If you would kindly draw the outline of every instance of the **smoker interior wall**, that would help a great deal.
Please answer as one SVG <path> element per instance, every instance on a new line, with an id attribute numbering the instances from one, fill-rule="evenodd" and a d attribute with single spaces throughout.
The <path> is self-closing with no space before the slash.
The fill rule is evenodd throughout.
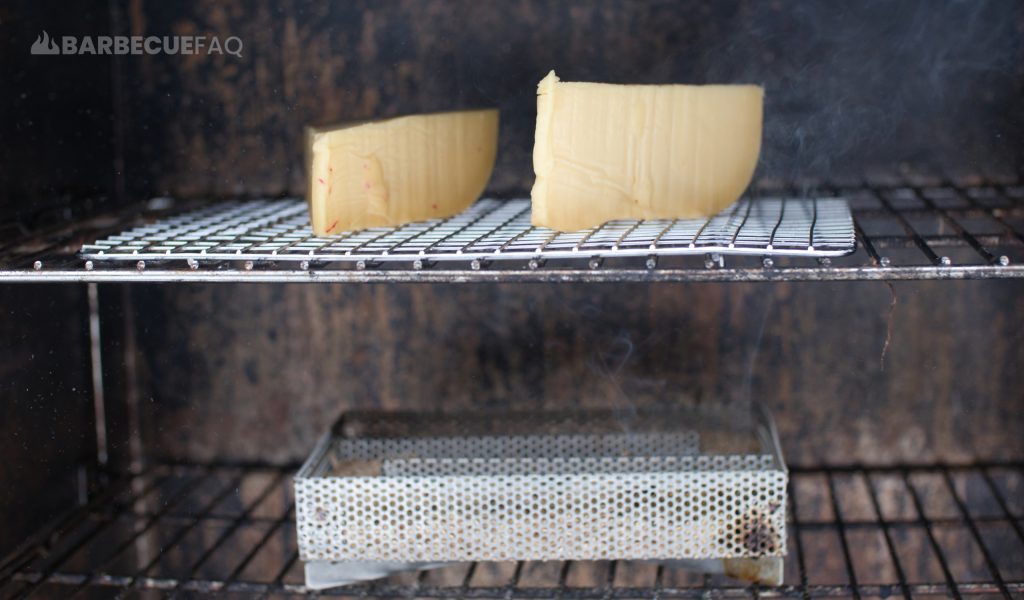
<path id="1" fill-rule="evenodd" d="M 53 37 L 110 34 L 110 10 L 106 2 L 71 6 L 66 3 L 21 1 L 0 3 L 0 244 L 29 229 L 61 217 L 65 210 L 101 209 L 115 204 L 115 128 L 111 58 L 91 56 L 47 56 L 30 54 L 31 45 L 44 31 Z M 95 454 L 84 286 L 12 286 L 0 286 L 0 438 L 0 556 L 61 511 L 71 508 L 77 500 L 77 466 L 93 462 Z"/>
<path id="2" fill-rule="evenodd" d="M 31 55 L 30 50 L 34 41 L 45 32 L 59 43 L 60 36 L 110 35 L 110 12 L 105 3 L 91 3 L 70 9 L 66 3 L 21 1 L 0 4 L 0 172 L 0 226 L 11 220 L 30 226 L 55 215 L 45 213 L 50 209 L 58 211 L 71 203 L 77 208 L 86 201 L 96 209 L 111 205 L 115 191 L 115 129 L 111 58 L 95 56 L 57 56 Z"/>
<path id="3" fill-rule="evenodd" d="M 986 175 L 1021 172 L 1024 122 L 1024 5 L 1013 0 L 814 3 L 752 1 L 547 2 L 399 1 L 327 3 L 197 0 L 186 4 L 139 0 L 117 0 L 69 9 L 62 2 L 21 0 L 0 6 L 0 69 L 5 93 L 0 98 L 0 222 L 25 219 L 44 208 L 91 203 L 101 208 L 166 192 L 182 196 L 303 194 L 301 128 L 307 122 L 355 119 L 468 106 L 495 105 L 502 109 L 501 147 L 492 192 L 524 191 L 533 182 L 530 161 L 537 81 L 552 67 L 567 79 L 649 83 L 743 81 L 763 84 L 767 89 L 765 139 L 760 175 L 791 181 L 798 178 L 856 176 L 882 169 L 935 169 Z M 244 43 L 243 55 L 32 56 L 28 48 L 45 30 L 50 36 L 173 35 L 238 36 Z"/>
<path id="4" fill-rule="evenodd" d="M 135 35 L 202 34 L 240 37 L 244 43 L 243 56 L 140 56 L 125 60 L 128 183 L 138 194 L 217 195 L 303 194 L 301 131 L 305 123 L 378 117 L 467 106 L 497 105 L 502 117 L 499 159 L 490 187 L 495 192 L 528 190 L 533 181 L 531 162 L 537 82 L 553 67 L 564 79 L 646 83 L 754 82 L 766 86 L 766 120 L 761 175 L 783 179 L 860 175 L 878 169 L 939 167 L 958 173 L 1019 173 L 1024 109 L 1024 4 L 1010 0 L 936 3 L 932 1 L 827 3 L 739 1 L 563 2 L 387 1 L 314 4 L 201 0 L 188 4 L 135 0 L 124 13 L 123 33 Z"/>
<path id="5" fill-rule="evenodd" d="M 26 536 L 64 509 L 70 508 L 77 500 L 77 468 L 94 457 L 94 431 L 92 423 L 87 329 L 84 320 L 84 287 L 76 286 L 28 285 L 0 287 L 0 346 L 3 358 L 0 362 L 0 516 L 4 520 L 0 530 L 0 557 Z"/>
<path id="6" fill-rule="evenodd" d="M 896 304 L 882 369 L 891 293 L 884 283 L 583 285 L 343 286 L 234 285 L 208 286 L 134 286 L 138 336 L 143 364 L 144 439 L 152 455 L 187 459 L 299 461 L 339 413 L 353 407 L 456 409 L 471 407 L 611 406 L 624 409 L 653 402 L 765 400 L 775 411 L 788 460 L 796 464 L 1021 458 L 1024 454 L 1024 372 L 1024 283 L 980 282 L 895 283 Z"/>

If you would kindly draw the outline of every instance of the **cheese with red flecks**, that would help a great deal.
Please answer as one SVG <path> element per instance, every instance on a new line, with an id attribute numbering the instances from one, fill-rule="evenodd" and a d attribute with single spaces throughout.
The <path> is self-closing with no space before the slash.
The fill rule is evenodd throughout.
<path id="1" fill-rule="evenodd" d="M 489 109 L 415 115 L 306 130 L 308 188 L 307 197 L 314 234 L 322 236 L 376 226 L 395 226 L 415 221 L 452 216 L 464 210 L 478 198 L 490 177 L 497 151 L 498 110 Z"/>

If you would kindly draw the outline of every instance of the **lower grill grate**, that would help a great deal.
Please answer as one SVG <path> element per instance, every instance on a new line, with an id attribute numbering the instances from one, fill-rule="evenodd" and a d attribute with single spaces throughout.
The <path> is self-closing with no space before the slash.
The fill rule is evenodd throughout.
<path id="1" fill-rule="evenodd" d="M 649 598 L 746 597 L 900 596 L 937 595 L 960 597 L 981 594 L 1010 598 L 1024 593 L 1024 463 L 964 465 L 938 465 L 874 468 L 835 467 L 790 469 L 790 548 L 783 587 L 752 587 L 719 575 L 706 575 L 673 566 L 630 561 L 475 563 L 393 576 L 383 581 L 323 591 L 319 595 L 394 598 Z M 153 590 L 170 597 L 225 594 L 283 597 L 306 594 L 296 543 L 290 468 L 163 464 L 117 480 L 91 502 L 38 533 L 0 563 L 0 596 L 5 598 L 86 596 L 123 597 Z"/>

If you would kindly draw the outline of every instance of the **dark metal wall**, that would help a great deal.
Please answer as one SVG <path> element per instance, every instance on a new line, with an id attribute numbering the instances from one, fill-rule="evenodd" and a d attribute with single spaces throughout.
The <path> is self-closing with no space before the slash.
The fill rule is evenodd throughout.
<path id="1" fill-rule="evenodd" d="M 87 331 L 85 289 L 80 286 L 52 286 L 44 285 L 0 286 L 0 453 L 0 511 L 5 523 L 0 529 L 0 556 L 43 523 L 74 504 L 78 498 L 78 467 L 93 461 L 95 453 Z"/>
<path id="2" fill-rule="evenodd" d="M 183 4 L 137 0 L 128 3 L 120 29 L 133 35 L 202 34 L 242 38 L 245 57 L 142 56 L 124 60 L 129 186 L 144 194 L 215 195 L 303 193 L 301 135 L 303 124 L 483 105 L 499 106 L 502 119 L 499 159 L 490 188 L 498 192 L 530 189 L 536 83 L 552 68 L 567 80 L 655 83 L 754 82 L 766 87 L 765 130 L 761 175 L 787 180 L 939 166 L 960 173 L 1017 173 L 1024 158 L 1020 143 L 1024 128 L 1024 5 L 1012 0 L 934 2 L 930 0 L 836 2 L 758 1 L 550 1 L 477 2 L 472 0 L 362 1 L 340 3 L 205 1 Z"/>
<path id="3" fill-rule="evenodd" d="M 1024 285 L 1018 282 L 897 283 L 890 327 L 891 290 L 883 283 L 581 285 L 339 286 L 232 285 L 228 286 L 133 286 L 140 313 L 138 338 L 145 365 L 146 441 L 156 454 L 188 459 L 299 461 L 342 409 L 358 406 L 439 409 L 574 406 L 629 407 L 657 402 L 763 400 L 775 411 L 788 459 L 795 464 L 992 459 L 1024 456 L 1024 322 Z"/>
<path id="4" fill-rule="evenodd" d="M 30 229 L 87 209 L 94 210 L 113 205 L 115 175 L 111 62 L 107 57 L 30 55 L 32 42 L 46 30 L 51 36 L 110 34 L 110 11 L 105 2 L 72 7 L 64 3 L 21 2 L 0 3 L 0 246 Z M 0 519 L 0 557 L 43 523 L 78 501 L 78 466 L 95 461 L 85 286 L 0 286 Z"/>
<path id="5" fill-rule="evenodd" d="M 808 177 L 860 176 L 875 171 L 941 169 L 960 174 L 1018 174 L 1024 159 L 1019 141 L 1024 133 L 1024 6 L 1014 0 L 805 3 L 732 0 L 727 2 L 523 1 L 493 3 L 433 0 L 329 3 L 197 0 L 189 3 L 119 0 L 69 10 L 62 2 L 18 2 L 0 7 L 0 71 L 4 77 L 0 117 L 0 221 L 47 206 L 111 196 L 123 201 L 164 193 L 191 195 L 303 194 L 300 129 L 308 122 L 364 118 L 489 104 L 502 108 L 501 152 L 490 189 L 505 192 L 529 189 L 536 83 L 552 67 L 567 79 L 621 82 L 753 82 L 766 86 L 765 140 L 760 175 L 788 181 Z M 44 30 L 53 35 L 236 36 L 244 42 L 243 55 L 31 56 L 27 49 Z"/>
<path id="6" fill-rule="evenodd" d="M 51 36 L 110 35 L 110 8 L 102 2 L 69 9 L 63 2 L 22 2 L 0 4 L 0 227 L 13 220 L 29 226 L 55 219 L 67 207 L 79 209 L 84 203 L 99 208 L 111 205 L 115 189 L 115 126 L 111 58 L 96 56 L 36 56 L 29 53 L 32 43 L 45 31 Z M 6 238 L 14 233 L 5 229 L 0 230 Z"/>

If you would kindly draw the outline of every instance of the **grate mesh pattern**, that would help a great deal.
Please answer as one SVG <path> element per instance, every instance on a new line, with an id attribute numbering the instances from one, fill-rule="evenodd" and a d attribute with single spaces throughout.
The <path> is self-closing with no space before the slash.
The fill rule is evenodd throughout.
<path id="1" fill-rule="evenodd" d="M 171 217 L 84 245 L 80 253 L 93 260 L 211 259 L 248 260 L 394 261 L 415 258 L 437 261 L 481 259 L 501 260 L 537 257 L 546 259 L 578 257 L 580 253 L 593 257 L 701 254 L 708 252 L 822 256 L 838 256 L 854 250 L 854 225 L 846 202 L 838 198 L 819 199 L 744 199 L 710 219 L 612 221 L 596 229 L 561 233 L 530 225 L 530 200 L 480 200 L 465 211 L 448 219 L 418 222 L 395 228 L 372 228 L 329 237 L 312 236 L 304 201 L 295 199 L 228 202 Z"/>
<path id="2" fill-rule="evenodd" d="M 464 563 L 439 569 L 397 574 L 380 581 L 320 591 L 319 596 L 403 598 L 585 599 L 807 597 L 914 597 L 925 596 L 1013 598 L 1024 593 L 1024 462 L 997 464 L 790 468 L 788 555 L 783 586 L 753 586 L 719 575 L 708 575 L 675 565 L 627 561 Z M 134 597 L 150 597 L 295 597 L 308 595 L 295 537 L 292 468 L 158 464 L 140 473 L 119 478 L 89 502 L 43 528 L 0 562 L 0 598 Z"/>
<path id="3" fill-rule="evenodd" d="M 304 207 L 295 201 L 191 202 L 162 198 L 90 219 L 67 223 L 0 242 L 0 281 L 180 282 L 533 282 L 898 280 L 1024 278 L 1024 184 L 974 181 L 970 187 L 939 177 L 904 180 L 894 176 L 876 184 L 819 185 L 806 189 L 776 189 L 768 193 L 783 197 L 819 197 L 817 218 L 806 210 L 808 200 L 759 200 L 719 216 L 714 228 L 697 232 L 689 222 L 610 223 L 591 234 L 554 236 L 529 228 L 520 237 L 527 213 L 516 214 L 514 202 L 484 201 L 470 210 L 482 220 L 413 225 L 397 230 L 367 230 L 341 238 L 307 238 Z M 837 237 L 823 199 L 842 196 L 853 217 L 856 248 L 852 254 L 826 257 L 826 238 Z M 173 238 L 157 224 L 174 227 L 181 237 Z M 843 219 L 843 239 L 850 239 Z"/>

